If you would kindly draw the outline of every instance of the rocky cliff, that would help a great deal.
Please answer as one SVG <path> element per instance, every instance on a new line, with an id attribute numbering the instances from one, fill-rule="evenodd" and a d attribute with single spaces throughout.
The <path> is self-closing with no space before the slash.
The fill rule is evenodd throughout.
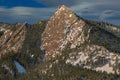
<path id="1" fill-rule="evenodd" d="M 19 24 L 11 25 L 7 26 L 7 24 L 4 24 L 2 28 L 1 27 L 0 31 L 4 32 L 3 33 L 0 38 L 0 57 L 4 56 L 5 55 L 10 52 L 17 53 L 18 51 L 22 46 L 24 39 L 25 41 L 26 29 L 26 23 L 22 23 L 24 24 Z M 12 30 L 11 26 L 12 27 L 13 25 L 15 29 L 15 26 L 18 27 L 16 30 Z"/>
<path id="2" fill-rule="evenodd" d="M 67 48 L 70 47 L 70 49 L 76 49 L 76 50 L 68 53 L 69 55 L 67 60 L 66 58 L 66 63 L 69 63 L 73 65 L 85 65 L 82 67 L 92 69 L 99 71 L 106 71 L 109 73 L 115 73 L 116 70 L 118 74 L 120 70 L 118 66 L 120 65 L 120 28 L 116 26 L 107 23 L 101 22 L 97 22 L 83 19 L 75 14 L 72 10 L 68 8 L 63 5 L 64 6 L 60 6 L 55 13 L 50 19 L 47 24 L 46 28 L 42 35 L 43 41 L 41 48 L 42 49 L 46 51 L 45 59 L 47 60 L 47 61 L 56 59 L 58 56 L 62 55 L 62 51 L 67 47 Z M 79 49 L 77 51 L 76 47 L 77 48 Z M 115 70 L 113 69 L 116 68 Z"/>

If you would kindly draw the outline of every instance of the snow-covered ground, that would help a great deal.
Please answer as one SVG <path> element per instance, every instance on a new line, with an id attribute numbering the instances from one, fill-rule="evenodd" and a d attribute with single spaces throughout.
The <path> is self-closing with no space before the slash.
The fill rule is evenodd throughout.
<path id="1" fill-rule="evenodd" d="M 118 64 L 120 64 L 120 55 L 112 52 L 110 52 L 106 49 L 104 47 L 95 45 L 90 45 L 92 46 L 88 46 L 84 51 L 78 52 L 73 52 L 69 54 L 69 58 L 66 60 L 66 64 L 70 63 L 71 64 L 75 66 L 76 65 L 83 65 L 84 63 L 84 68 L 93 69 L 94 67 L 94 70 L 104 72 L 104 71 L 108 73 L 115 73 L 116 70 L 118 74 L 119 73 L 118 70 L 119 70 L 119 66 L 115 65 Z M 101 59 L 98 58 L 103 58 L 103 60 L 106 60 L 102 62 L 104 63 L 99 63 Z M 96 62 L 98 62 L 97 66 L 96 64 L 95 61 Z M 105 62 L 106 61 L 108 62 Z"/>

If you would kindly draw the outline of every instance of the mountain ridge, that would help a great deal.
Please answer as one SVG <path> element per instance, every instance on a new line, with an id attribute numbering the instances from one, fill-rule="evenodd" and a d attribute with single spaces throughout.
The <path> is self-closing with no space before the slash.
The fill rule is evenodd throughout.
<path id="1" fill-rule="evenodd" d="M 115 62 L 113 64 L 114 59 L 112 57 L 113 54 L 115 54 L 114 57 L 115 55 L 117 60 L 117 57 L 119 61 L 119 54 L 117 54 L 115 53 L 120 53 L 120 32 L 118 27 L 109 24 L 103 23 L 96 23 L 98 22 L 91 23 L 75 15 L 72 10 L 64 6 L 60 6 L 55 13 L 48 22 L 48 23 L 45 30 L 42 35 L 43 40 L 42 47 L 46 52 L 45 58 L 47 61 L 56 59 L 56 57 L 62 55 L 61 51 L 65 48 L 69 46 L 71 49 L 78 47 L 81 49 L 83 48 L 85 50 L 77 51 L 73 52 L 75 53 L 67 53 L 69 54 L 77 54 L 75 55 L 70 57 L 77 57 L 76 56 L 78 53 L 78 58 L 75 58 L 75 60 L 72 60 L 69 58 L 67 62 L 68 62 L 74 65 L 78 65 L 76 64 L 82 65 L 81 62 L 82 61 L 84 62 L 84 66 L 88 64 L 90 59 L 92 59 L 94 64 L 97 62 L 93 60 L 95 59 L 94 58 L 100 57 L 104 55 L 104 58 L 107 62 L 107 59 L 108 55 L 111 60 L 106 63 L 106 65 L 110 62 L 113 66 Z M 111 68 L 109 65 L 109 69 L 111 69 L 110 73 L 114 73 L 114 70 L 113 72 Z M 84 67 L 87 68 L 92 68 L 91 64 L 90 62 L 89 67 Z M 93 57 L 93 56 L 90 58 L 91 57 L 89 56 L 93 54 L 97 56 Z M 84 58 L 85 56 L 84 60 L 80 59 L 82 55 Z M 99 70 L 108 71 L 107 69 L 105 70 L 101 69 Z M 99 53 L 100 55 L 96 54 Z M 100 60 L 96 61 L 99 62 L 99 61 Z M 87 60 L 88 58 L 88 62 Z M 99 67 L 98 65 L 97 67 Z M 97 68 L 96 69 L 97 71 Z M 119 71 L 118 72 L 119 74 Z"/>
<path id="2" fill-rule="evenodd" d="M 17 60 L 28 69 L 34 68 L 34 64 L 36 67 L 38 63 L 43 65 L 38 65 L 37 69 L 32 69 L 38 71 L 39 71 L 39 75 L 46 76 L 50 74 L 53 74 L 52 77 L 56 74 L 53 73 L 52 73 L 51 69 L 62 68 L 62 63 L 65 67 L 67 66 L 71 67 L 71 66 L 75 68 L 76 67 L 83 69 L 88 69 L 94 71 L 101 72 L 105 72 L 109 74 L 120 74 L 120 67 L 119 69 L 120 63 L 120 28 L 117 26 L 108 23 L 102 22 L 93 21 L 84 19 L 75 14 L 71 9 L 63 5 L 58 7 L 58 8 L 52 17 L 47 21 L 40 21 L 32 25 L 30 25 L 26 23 L 6 24 L 2 23 L 1 25 L 0 32 L 1 30 L 0 37 L 0 52 L 1 60 L 3 56 L 7 57 L 1 61 L 0 64 L 1 65 L 4 63 L 9 64 L 13 64 L 13 63 L 9 63 L 9 58 L 12 62 L 14 59 Z M 9 55 L 13 57 L 8 58 L 7 55 Z M 2 71 L 0 74 L 4 75 L 3 74 Z M 71 79 L 74 80 L 78 80 L 76 79 Z"/>

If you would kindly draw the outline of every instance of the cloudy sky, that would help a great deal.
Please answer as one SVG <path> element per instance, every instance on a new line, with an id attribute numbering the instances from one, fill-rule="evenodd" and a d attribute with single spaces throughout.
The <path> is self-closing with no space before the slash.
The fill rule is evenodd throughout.
<path id="1" fill-rule="evenodd" d="M 33 23 L 37 22 L 41 20 L 48 20 L 54 13 L 58 6 L 63 5 L 65 5 L 73 9 L 74 12 L 78 15 L 86 19 L 90 19 L 93 20 L 109 22 L 118 25 L 120 25 L 120 0 L 0 0 L 0 22 L 7 22 L 11 23 L 20 22 L 25 22 L 25 21 L 29 23 Z"/>

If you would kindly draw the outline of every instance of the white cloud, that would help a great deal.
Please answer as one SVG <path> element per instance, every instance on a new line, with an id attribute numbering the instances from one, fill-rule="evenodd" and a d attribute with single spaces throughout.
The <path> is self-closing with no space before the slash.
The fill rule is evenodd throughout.
<path id="1" fill-rule="evenodd" d="M 107 19 L 111 17 L 113 18 L 114 16 L 114 20 L 111 21 L 115 22 L 116 20 L 116 18 L 120 21 L 120 19 L 117 18 L 118 17 L 120 16 L 120 12 L 119 12 L 120 10 L 118 6 L 119 6 L 120 0 L 48 0 L 50 1 L 46 0 L 34 0 L 45 5 L 49 7 L 43 8 L 38 8 L 17 6 L 18 7 L 8 8 L 0 7 L 0 22 L 3 21 L 7 20 L 11 21 L 13 20 L 17 22 L 19 21 L 23 21 L 32 22 L 32 23 L 40 20 L 46 20 L 50 18 L 54 13 L 57 8 L 56 6 L 61 5 L 61 4 L 68 5 L 68 7 L 72 8 L 75 13 L 82 17 L 89 19 L 104 20 L 107 18 Z M 111 13 L 108 12 L 112 11 L 111 12 Z M 111 22 L 110 19 L 109 21 Z M 120 24 L 119 22 L 118 24 Z M 110 14 L 107 14 L 108 13 Z"/>
<path id="2" fill-rule="evenodd" d="M 0 7 L 0 11 L 4 11 L 4 8 L 2 7 Z"/>
<path id="3" fill-rule="evenodd" d="M 40 8 L 26 7 L 20 7 L 6 8 L 1 7 L 0 10 L 0 18 L 4 19 L 3 20 L 8 18 L 8 19 L 12 20 L 21 21 L 29 21 L 27 22 L 33 21 L 33 22 L 41 20 L 46 20 L 50 18 L 50 16 L 52 16 L 55 10 L 55 8 Z"/>
<path id="4" fill-rule="evenodd" d="M 93 4 L 86 2 L 82 2 L 84 3 L 81 3 L 77 5 L 71 6 L 72 9 L 76 11 L 86 9 L 86 8 L 93 7 Z"/>
<path id="5" fill-rule="evenodd" d="M 100 20 L 105 20 L 107 18 L 114 16 L 114 11 L 110 10 L 107 10 L 103 11 L 104 12 L 100 15 L 99 19 L 100 17 Z"/>
<path id="6" fill-rule="evenodd" d="M 71 6 L 71 9 L 73 9 L 75 13 L 76 12 L 78 15 L 81 15 L 81 16 L 87 14 L 87 13 L 90 14 L 89 12 L 93 12 L 95 4 L 92 3 L 88 3 L 88 2 L 83 2 L 77 5 Z M 86 12 L 85 14 L 84 12 Z M 84 13 L 84 14 L 83 14 Z"/>
<path id="7" fill-rule="evenodd" d="M 103 12 L 100 16 L 99 18 L 102 20 L 106 20 L 108 18 L 120 18 L 120 11 L 108 10 L 107 10 L 103 11 Z"/>
<path id="8" fill-rule="evenodd" d="M 15 7 L 8 10 L 12 11 L 11 12 L 17 15 L 32 15 L 32 14 L 29 10 L 31 9 L 27 7 Z"/>

